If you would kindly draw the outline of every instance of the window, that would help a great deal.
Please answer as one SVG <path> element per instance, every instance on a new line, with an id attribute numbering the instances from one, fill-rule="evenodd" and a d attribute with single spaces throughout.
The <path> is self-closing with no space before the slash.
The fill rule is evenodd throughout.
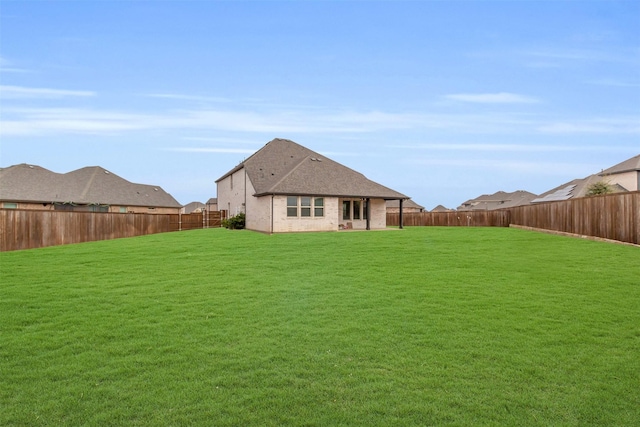
<path id="1" fill-rule="evenodd" d="M 299 216 L 303 218 L 320 217 L 324 217 L 324 200 L 321 196 L 316 198 L 309 196 L 287 196 L 287 217 L 297 217 Z"/>
<path id="2" fill-rule="evenodd" d="M 350 213 L 351 209 L 350 201 L 349 200 L 345 200 L 343 201 L 342 210 L 342 219 L 345 220 L 349 220 L 351 217 Z"/>
<path id="3" fill-rule="evenodd" d="M 287 199 L 287 216 L 290 217 L 297 217 L 298 215 L 298 198 L 294 196 L 288 196 Z"/>
<path id="4" fill-rule="evenodd" d="M 86 209 L 90 212 L 96 212 L 105 213 L 109 212 L 109 206 L 99 205 L 89 205 Z"/>
<path id="5" fill-rule="evenodd" d="M 300 197 L 301 207 L 301 216 L 304 217 L 310 217 L 311 215 L 311 197 Z"/>
<path id="6" fill-rule="evenodd" d="M 323 217 L 324 215 L 324 199 L 322 198 L 315 198 L 314 201 L 314 216 L 317 217 Z"/>
<path id="7" fill-rule="evenodd" d="M 359 220 L 361 216 L 360 214 L 361 206 L 361 201 L 357 200 L 354 200 L 353 203 L 353 219 L 355 220 Z"/>
<path id="8" fill-rule="evenodd" d="M 119 209 L 119 212 L 122 213 L 127 213 L 127 207 L 122 207 L 122 205 Z"/>
<path id="9" fill-rule="evenodd" d="M 4 204 L 3 202 L 3 207 L 7 209 L 17 209 L 17 203 L 11 203 L 5 202 Z"/>

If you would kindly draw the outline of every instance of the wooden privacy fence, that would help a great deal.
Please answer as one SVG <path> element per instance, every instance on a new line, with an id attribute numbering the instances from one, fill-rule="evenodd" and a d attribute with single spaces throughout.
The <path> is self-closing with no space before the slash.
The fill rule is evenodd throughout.
<path id="1" fill-rule="evenodd" d="M 408 226 L 493 226 L 506 227 L 513 225 L 613 240 L 640 245 L 640 192 L 636 191 L 589 197 L 521 206 L 502 210 L 486 211 L 426 212 L 418 213 L 403 213 L 403 225 Z M 399 225 L 399 213 L 387 213 L 387 225 Z"/>
<path id="2" fill-rule="evenodd" d="M 492 211 L 465 211 L 443 212 L 415 212 L 403 214 L 403 226 L 484 226 L 509 227 L 509 211 L 505 210 L 494 210 Z M 387 213 L 387 225 L 395 226 L 399 226 L 399 213 Z"/>
<path id="3" fill-rule="evenodd" d="M 113 239 L 174 231 L 213 227 L 221 227 L 221 212 L 215 212 L 192 214 L 134 214 L 51 211 L 0 209 L 0 251 L 8 251 L 84 242 Z"/>
<path id="4" fill-rule="evenodd" d="M 510 208 L 511 216 L 511 224 L 522 226 L 601 238 L 636 244 L 640 244 L 640 191 L 588 197 Z"/>
<path id="5" fill-rule="evenodd" d="M 222 216 L 220 210 L 211 212 L 184 214 L 169 214 L 170 226 L 168 231 L 179 231 L 196 229 L 221 227 Z"/>

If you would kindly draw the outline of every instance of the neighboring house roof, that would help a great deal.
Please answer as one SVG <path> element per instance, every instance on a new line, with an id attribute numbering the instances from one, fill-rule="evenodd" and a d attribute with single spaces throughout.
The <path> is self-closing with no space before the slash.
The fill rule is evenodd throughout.
<path id="1" fill-rule="evenodd" d="M 187 203 L 189 204 L 183 206 L 183 210 L 185 214 L 189 214 L 194 212 L 198 210 L 199 209 L 201 210 L 205 208 L 204 204 L 200 202 L 194 201 L 194 202 Z"/>
<path id="2" fill-rule="evenodd" d="M 531 203 L 539 203 L 543 202 L 567 200 L 573 198 L 585 197 L 592 185 L 604 180 L 609 182 L 609 179 L 604 177 L 634 171 L 640 171 L 640 155 L 636 155 L 599 173 L 590 175 L 582 179 L 575 179 L 552 189 L 542 194 L 538 197 L 531 201 Z M 613 192 L 624 192 L 629 190 L 615 182 L 610 185 Z"/>
<path id="3" fill-rule="evenodd" d="M 411 199 L 408 199 L 403 201 L 403 209 L 406 208 L 425 210 L 423 206 L 419 205 Z M 386 207 L 389 208 L 399 208 L 399 200 L 387 200 L 386 203 Z"/>
<path id="4" fill-rule="evenodd" d="M 430 211 L 433 212 L 450 212 L 455 210 L 447 208 L 442 205 L 439 205 L 437 206 Z"/>
<path id="5" fill-rule="evenodd" d="M 118 176 L 99 166 L 87 167 L 63 174 L 56 173 L 36 165 L 20 164 L 0 169 L 0 200 L 19 202 L 46 203 L 66 203 L 139 206 L 180 208 L 181 206 L 173 197 L 158 186 L 132 183 Z"/>
<path id="6" fill-rule="evenodd" d="M 217 198 L 211 198 L 205 203 L 208 205 L 212 205 L 217 204 Z"/>
<path id="7" fill-rule="evenodd" d="M 271 141 L 251 156 L 216 181 L 218 182 L 235 172 L 244 168 L 255 189 L 254 197 L 274 194 L 285 195 L 307 195 L 353 197 L 364 197 L 390 199 L 408 199 L 408 196 L 381 185 L 368 179 L 363 175 L 326 157 L 289 140 L 277 138 Z"/>
<path id="8" fill-rule="evenodd" d="M 507 208 L 528 204 L 537 197 L 535 194 L 521 190 L 510 192 L 499 191 L 490 195 L 482 195 L 476 198 L 465 201 L 457 210 L 491 210 Z"/>
<path id="9" fill-rule="evenodd" d="M 586 197 L 590 187 L 594 184 L 603 180 L 601 174 L 594 174 L 582 179 L 575 179 L 552 189 L 542 194 L 538 197 L 532 200 L 531 203 L 537 203 L 567 200 L 573 198 Z M 618 184 L 613 184 L 611 188 L 613 192 L 624 192 L 628 190 Z"/>
<path id="10" fill-rule="evenodd" d="M 638 155 L 633 157 L 611 167 L 603 171 L 597 175 L 604 176 L 611 175 L 633 171 L 640 171 L 640 155 Z"/>

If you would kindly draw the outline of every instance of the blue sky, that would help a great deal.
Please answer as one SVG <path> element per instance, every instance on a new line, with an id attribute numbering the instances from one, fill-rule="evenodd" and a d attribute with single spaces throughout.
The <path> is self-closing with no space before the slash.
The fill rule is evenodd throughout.
<path id="1" fill-rule="evenodd" d="M 538 194 L 572 179 L 585 177 L 640 153 L 640 1 L 630 1 L 224 1 L 0 1 L 0 167 L 29 162 L 60 173 L 97 164 L 133 182 L 160 185 L 183 204 L 216 196 L 215 180 L 275 137 L 291 139 L 364 174 L 369 178 L 408 195 L 429 210 L 439 204 L 454 208 L 469 198 L 494 192 L 524 190 Z"/>

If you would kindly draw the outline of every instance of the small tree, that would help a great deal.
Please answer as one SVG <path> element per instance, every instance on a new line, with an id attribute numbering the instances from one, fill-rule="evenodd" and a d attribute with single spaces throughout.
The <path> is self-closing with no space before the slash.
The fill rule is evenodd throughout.
<path id="1" fill-rule="evenodd" d="M 234 216 L 223 220 L 222 222 L 222 226 L 228 229 L 244 229 L 245 225 L 245 214 L 241 212 L 241 213 L 238 214 Z"/>
<path id="2" fill-rule="evenodd" d="M 603 181 L 599 181 L 592 184 L 588 187 L 586 195 L 591 196 L 613 193 L 613 189 L 611 185 L 607 182 Z"/>

